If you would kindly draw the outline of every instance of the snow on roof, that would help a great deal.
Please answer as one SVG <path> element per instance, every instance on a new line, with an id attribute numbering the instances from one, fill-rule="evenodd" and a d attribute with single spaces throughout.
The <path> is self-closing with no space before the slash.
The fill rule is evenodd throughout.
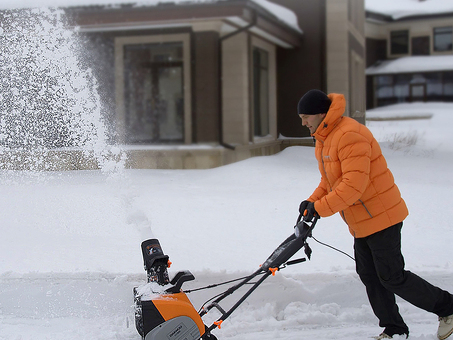
<path id="1" fill-rule="evenodd" d="M 390 74 L 401 73 L 426 72 L 447 71 L 453 71 L 453 55 L 431 56 L 413 56 L 403 57 L 393 60 L 389 60 L 381 61 L 366 69 L 366 74 L 369 75 Z"/>
<path id="2" fill-rule="evenodd" d="M 224 0 L 136 0 L 138 1 L 130 0 L 1 0 L 0 9 L 28 8 L 47 7 L 61 7 L 96 6 L 110 6 L 115 7 L 121 5 L 130 4 L 154 6 L 160 3 L 173 3 L 177 4 L 184 3 L 196 3 L 226 1 Z"/>
<path id="3" fill-rule="evenodd" d="M 0 9 L 28 8 L 45 7 L 64 7 L 87 6 L 94 6 L 98 5 L 116 7 L 123 4 L 133 4 L 136 6 L 155 6 L 164 3 L 184 4 L 207 3 L 214 3 L 228 0 L 136 0 L 138 1 L 130 0 L 1 0 Z M 266 0 L 251 0 L 275 16 L 282 23 L 301 33 L 303 33 L 299 26 L 296 14 L 291 10 L 278 4 L 272 3 Z"/>
<path id="4" fill-rule="evenodd" d="M 368 11 L 375 12 L 389 16 L 396 20 L 399 19 L 410 16 L 427 15 L 440 14 L 453 12 L 453 0 L 365 0 L 365 9 Z"/>
<path id="5" fill-rule="evenodd" d="M 284 22 L 289 26 L 301 33 L 303 33 L 299 26 L 298 21 L 297 15 L 291 10 L 285 7 L 270 2 L 266 0 L 251 0 L 264 8 L 271 13 L 272 13 L 280 20 Z"/>

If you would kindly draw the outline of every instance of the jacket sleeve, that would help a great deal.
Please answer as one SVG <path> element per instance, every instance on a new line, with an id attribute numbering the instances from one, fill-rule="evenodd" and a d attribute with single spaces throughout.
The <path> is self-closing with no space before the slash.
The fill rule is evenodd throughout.
<path id="1" fill-rule="evenodd" d="M 308 199 L 308 201 L 314 202 L 318 200 L 319 200 L 326 195 L 327 195 L 327 185 L 325 181 L 324 177 L 321 177 L 321 180 L 318 186 L 312 194 Z"/>
<path id="2" fill-rule="evenodd" d="M 334 188 L 326 195 L 315 201 L 315 209 L 321 217 L 325 217 L 330 216 L 351 206 L 360 199 L 363 193 L 369 184 L 370 178 L 371 148 L 371 143 L 364 136 L 357 132 L 348 132 L 341 136 L 338 142 L 338 159 L 341 169 L 341 178 L 334 184 Z"/>

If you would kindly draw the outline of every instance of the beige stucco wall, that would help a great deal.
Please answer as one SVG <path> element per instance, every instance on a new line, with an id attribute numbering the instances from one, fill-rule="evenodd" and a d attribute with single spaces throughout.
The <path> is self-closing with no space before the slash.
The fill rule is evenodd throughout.
<path id="1" fill-rule="evenodd" d="M 347 103 L 346 111 L 346 115 L 352 116 L 360 121 L 364 121 L 365 109 L 366 88 L 365 83 L 365 43 L 364 20 L 365 14 L 363 4 L 363 0 L 326 0 L 326 50 L 327 88 L 328 92 L 341 93 L 345 95 Z M 351 40 L 357 45 L 353 48 Z"/>
<path id="2" fill-rule="evenodd" d="M 411 38 L 425 36 L 430 36 L 430 54 L 434 55 L 453 54 L 453 51 L 437 52 L 433 50 L 433 30 L 435 27 L 452 26 L 453 22 L 453 18 L 429 18 L 431 19 L 416 20 L 387 23 L 379 23 L 367 21 L 365 25 L 365 33 L 367 38 L 380 39 L 386 39 L 388 44 L 387 49 L 387 57 L 390 58 L 400 57 L 397 55 L 390 55 L 390 32 L 400 30 L 409 30 L 409 51 L 411 51 Z"/>
<path id="3" fill-rule="evenodd" d="M 249 114 L 250 110 L 249 95 L 249 72 L 248 35 L 245 33 L 241 33 L 229 38 L 222 42 L 222 99 L 223 121 L 223 132 L 224 142 L 230 144 L 247 144 L 249 141 Z"/>
<path id="4" fill-rule="evenodd" d="M 271 137 L 277 139 L 277 111 L 276 84 L 277 80 L 276 67 L 276 46 L 264 40 L 254 36 L 250 36 L 246 33 L 239 33 L 239 34 L 225 40 L 222 44 L 222 97 L 223 119 L 223 128 L 224 142 L 229 144 L 238 145 L 245 145 L 251 142 L 261 142 L 260 138 L 253 138 L 253 104 L 252 100 L 253 96 L 253 90 L 251 82 L 252 76 L 252 48 L 257 47 L 267 51 L 269 59 L 269 129 Z"/>
<path id="5" fill-rule="evenodd" d="M 327 91 L 330 92 L 341 93 L 345 95 L 348 100 L 349 96 L 349 70 L 348 25 L 348 0 L 326 0 L 326 45 Z"/>

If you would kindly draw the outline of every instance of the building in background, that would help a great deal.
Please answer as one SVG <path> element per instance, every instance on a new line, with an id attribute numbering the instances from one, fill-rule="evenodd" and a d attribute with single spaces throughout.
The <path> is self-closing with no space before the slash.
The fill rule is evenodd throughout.
<path id="1" fill-rule="evenodd" d="M 280 6 L 274 5 L 278 13 L 274 14 L 271 8 L 247 0 L 200 2 L 163 2 L 153 5 L 89 6 L 66 8 L 74 23 L 88 39 L 87 52 L 93 54 L 92 65 L 98 76 L 104 99 L 112 109 L 111 122 L 118 141 L 128 153 L 129 166 L 137 168 L 207 168 L 226 164 L 258 154 L 271 154 L 280 150 L 277 127 L 277 50 L 282 49 L 294 49 L 300 46 L 303 33 L 297 25 L 294 14 Z"/>
<path id="2" fill-rule="evenodd" d="M 274 0 L 270 1 L 228 0 L 224 1 L 161 3 L 156 6 L 75 7 L 66 9 L 82 32 L 90 39 L 93 59 L 103 93 L 115 114 L 111 118 L 120 142 L 128 152 L 129 166 L 136 168 L 208 168 L 226 164 L 253 156 L 274 154 L 289 145 L 312 143 L 307 131 L 300 127 L 300 120 L 296 113 L 297 102 L 306 91 L 316 88 L 329 92 L 337 92 L 346 94 L 349 115 L 364 122 L 365 102 L 365 43 L 364 26 L 365 16 L 363 0 Z"/>
<path id="3" fill-rule="evenodd" d="M 449 1 L 421 1 L 403 2 L 404 8 L 399 10 L 384 10 L 380 13 L 375 10 L 372 5 L 375 0 L 367 0 L 371 6 L 367 6 L 366 17 L 366 40 L 367 50 L 366 54 L 367 64 L 367 108 L 371 108 L 386 105 L 404 102 L 423 101 L 453 101 L 453 3 Z"/>

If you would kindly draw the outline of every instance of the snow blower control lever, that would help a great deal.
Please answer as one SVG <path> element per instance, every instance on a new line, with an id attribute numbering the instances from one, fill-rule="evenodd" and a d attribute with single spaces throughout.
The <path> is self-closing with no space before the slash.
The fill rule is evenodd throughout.
<path id="1" fill-rule="evenodd" d="M 184 282 L 195 279 L 189 271 L 179 271 L 170 282 L 167 270 L 169 265 L 168 256 L 164 254 L 158 240 L 153 239 L 142 242 L 142 252 L 148 279 L 147 285 L 134 288 L 135 320 L 137 330 L 144 340 L 217 340 L 211 332 L 216 328 L 220 328 L 223 321 L 231 315 L 239 306 L 266 278 L 289 265 L 304 262 L 305 258 L 288 261 L 292 256 L 303 247 L 309 260 L 311 256 L 311 250 L 306 242 L 316 224 L 318 218 L 316 216 L 312 222 L 298 222 L 293 233 L 275 249 L 258 270 L 248 276 L 231 281 L 240 281 L 223 292 L 208 300 L 197 312 L 186 295 L 190 291 L 182 292 L 181 287 Z M 230 309 L 225 310 L 220 306 L 220 302 L 246 284 L 252 285 Z M 201 319 L 213 308 L 217 309 L 222 315 L 210 326 L 206 326 Z M 256 276 L 261 276 L 256 282 L 250 283 Z M 220 284 L 202 288 L 211 288 Z"/>

